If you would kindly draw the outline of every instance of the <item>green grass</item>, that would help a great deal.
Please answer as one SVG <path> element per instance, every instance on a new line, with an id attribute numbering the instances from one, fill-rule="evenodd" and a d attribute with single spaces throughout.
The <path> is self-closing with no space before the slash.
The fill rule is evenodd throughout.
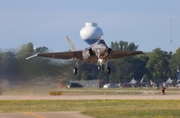
<path id="1" fill-rule="evenodd" d="M 82 114 L 88 115 L 97 118 L 179 118 L 180 116 L 180 100 L 1 100 L 0 103 L 0 112 L 37 112 L 58 111 L 81 111 Z"/>

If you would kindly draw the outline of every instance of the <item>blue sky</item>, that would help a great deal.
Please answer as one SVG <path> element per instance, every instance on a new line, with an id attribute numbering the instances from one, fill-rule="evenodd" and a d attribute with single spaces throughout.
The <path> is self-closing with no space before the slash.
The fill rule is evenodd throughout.
<path id="1" fill-rule="evenodd" d="M 137 45 L 139 45 L 138 49 L 142 51 L 149 52 L 156 48 L 160 48 L 165 51 L 171 51 L 175 52 L 180 46 L 180 0 L 0 0 L 0 49 L 2 50 L 14 48 L 16 49 L 20 47 L 20 46 L 29 42 L 33 43 L 35 47 L 45 46 L 54 51 L 66 51 L 71 49 L 65 37 L 68 35 L 74 44 L 77 49 L 82 49 L 88 46 L 85 42 L 80 39 L 80 30 L 85 26 L 85 22 L 96 22 L 103 31 L 104 35 L 104 39 L 109 46 L 112 41 L 118 41 L 123 40 L 129 42 L 133 42 Z M 172 19 L 172 30 L 170 30 L 170 19 Z M 171 45 L 170 38 L 171 32 L 173 41 Z"/>

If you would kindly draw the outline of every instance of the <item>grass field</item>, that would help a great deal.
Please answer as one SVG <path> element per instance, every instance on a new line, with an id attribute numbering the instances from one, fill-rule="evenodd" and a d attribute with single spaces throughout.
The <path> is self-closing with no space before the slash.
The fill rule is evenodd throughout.
<path id="1" fill-rule="evenodd" d="M 180 100 L 1 100 L 0 103 L 0 113 L 5 112 L 37 112 L 58 111 L 81 111 L 82 114 L 88 115 L 97 118 L 179 118 L 180 116 Z"/>

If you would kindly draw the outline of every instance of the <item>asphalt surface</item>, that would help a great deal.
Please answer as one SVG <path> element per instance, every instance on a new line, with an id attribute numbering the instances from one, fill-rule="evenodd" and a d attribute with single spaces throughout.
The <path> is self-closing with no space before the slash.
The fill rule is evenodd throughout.
<path id="1" fill-rule="evenodd" d="M 14 113 L 0 113 L 0 118 L 93 118 L 91 117 L 80 114 L 80 112 L 71 112 L 67 111 L 69 112 L 30 112 Z"/>
<path id="2" fill-rule="evenodd" d="M 100 100 L 109 99 L 126 100 L 143 100 L 147 99 L 152 100 L 180 100 L 180 94 L 174 95 L 163 95 L 159 94 L 161 95 L 68 95 L 52 96 L 49 95 L 45 96 L 0 96 L 0 100 Z"/>

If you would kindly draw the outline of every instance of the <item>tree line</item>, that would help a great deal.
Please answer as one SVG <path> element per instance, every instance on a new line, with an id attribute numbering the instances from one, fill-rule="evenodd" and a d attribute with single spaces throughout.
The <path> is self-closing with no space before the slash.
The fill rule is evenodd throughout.
<path id="1" fill-rule="evenodd" d="M 86 80 L 103 79 L 107 82 L 111 81 L 114 82 L 129 82 L 133 78 L 140 81 L 142 77 L 147 81 L 151 80 L 155 82 L 161 82 L 166 81 L 170 76 L 172 79 L 176 79 L 175 73 L 178 65 L 180 67 L 180 48 L 177 49 L 175 53 L 164 51 L 159 48 L 152 50 L 152 52 L 144 52 L 144 54 L 133 56 L 117 59 L 111 60 L 108 64 L 111 68 L 111 74 L 109 75 L 103 71 L 98 71 L 97 67 L 97 63 L 90 65 L 82 61 L 79 62 L 79 71 L 80 71 L 77 75 L 73 75 L 72 70 L 75 65 L 74 59 L 68 60 L 62 60 L 43 58 L 34 58 L 27 61 L 26 58 L 27 57 L 37 53 L 41 53 L 50 52 L 50 50 L 46 47 L 39 47 L 35 49 L 32 43 L 29 43 L 24 45 L 17 49 L 12 49 L 5 51 L 0 50 L 0 79 L 7 79 L 13 82 L 16 81 L 27 81 L 35 79 L 39 77 L 45 77 L 52 78 L 54 82 L 56 79 L 77 80 Z M 135 45 L 135 43 L 129 43 L 124 41 L 115 42 L 111 42 L 111 48 L 119 50 L 129 50 L 133 51 L 138 50 L 138 45 Z"/>

